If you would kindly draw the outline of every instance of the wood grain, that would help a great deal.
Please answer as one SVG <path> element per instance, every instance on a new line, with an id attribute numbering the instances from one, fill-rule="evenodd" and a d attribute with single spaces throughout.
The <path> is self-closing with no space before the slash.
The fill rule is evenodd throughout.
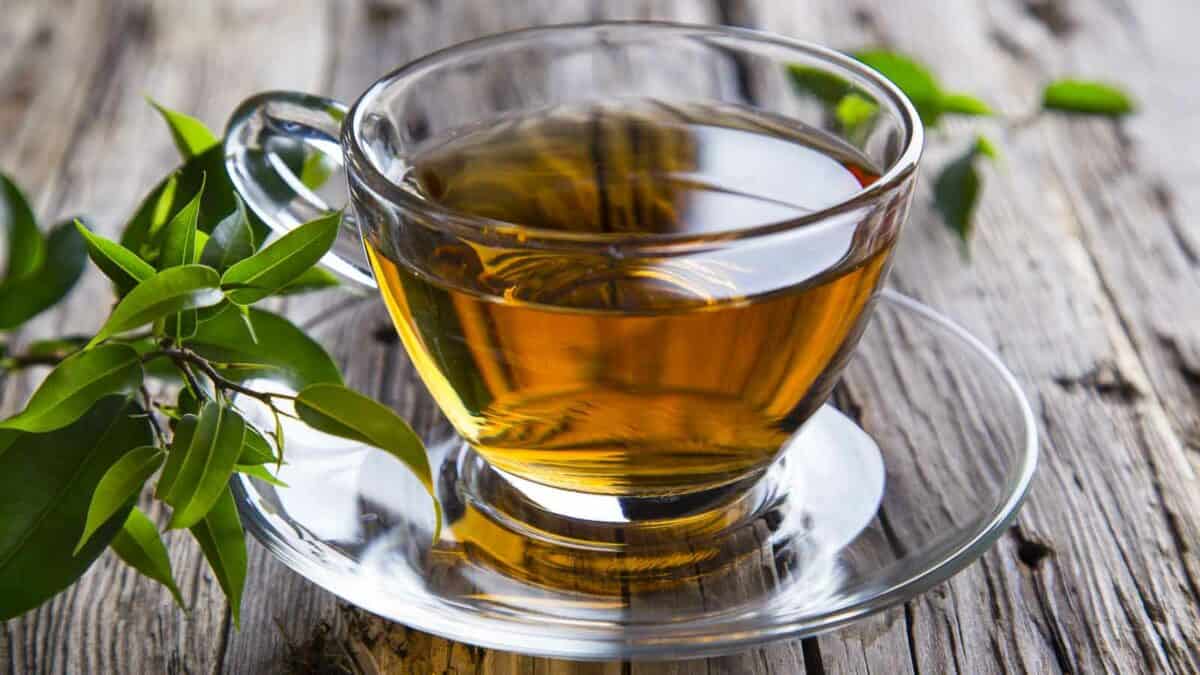
<path id="1" fill-rule="evenodd" d="M 1001 142 L 1005 161 L 988 169 L 971 261 L 965 262 L 930 210 L 928 189 L 918 196 L 891 283 L 945 310 L 1003 355 L 1034 402 L 1044 441 L 1038 481 L 1016 526 L 979 563 L 907 605 L 819 638 L 781 643 L 731 657 L 670 663 L 578 664 L 477 649 L 403 628 L 352 609 L 283 568 L 255 544 L 242 629 L 235 632 L 218 589 L 190 540 L 170 539 L 172 562 L 193 610 L 185 617 L 158 588 L 105 557 L 70 592 L 0 630 L 0 673 L 217 672 L 541 673 L 1200 672 L 1200 479 L 1200 232 L 1188 215 L 1200 211 L 1200 158 L 1182 149 L 1200 147 L 1194 50 L 1183 26 L 1196 24 L 1200 10 L 1179 3 L 1035 2 L 954 3 L 810 0 L 512 1 L 235 2 L 169 3 L 8 0 L 0 33 L 0 166 L 17 177 L 48 220 L 84 211 L 106 232 L 115 233 L 143 190 L 175 161 L 170 142 L 138 95 L 147 92 L 218 127 L 237 101 L 255 90 L 291 88 L 351 99 L 377 76 L 415 56 L 478 35 L 530 25 L 604 18 L 655 18 L 740 24 L 842 47 L 888 44 L 931 64 L 948 86 L 976 93 L 1016 118 L 1035 105 L 1041 83 L 1063 73 L 1108 77 L 1130 85 L 1141 101 L 1142 113 L 1125 122 L 1049 117 L 1025 125 L 949 120 L 926 156 L 936 166 L 981 128 Z M 356 376 L 409 415 L 420 414 L 411 369 L 394 343 L 369 337 L 387 321 L 378 304 L 366 302 L 347 311 L 332 338 L 354 346 Z M 19 339 L 96 326 L 110 297 L 99 275 L 91 274 L 69 303 L 32 323 Z M 879 423 L 897 384 L 864 385 L 851 377 L 847 389 L 868 424 Z M 0 415 L 17 408 L 42 373 L 11 377 L 0 386 Z M 958 431 L 936 420 L 929 433 L 950 440 Z M 896 527 L 920 527 L 896 513 Z"/>

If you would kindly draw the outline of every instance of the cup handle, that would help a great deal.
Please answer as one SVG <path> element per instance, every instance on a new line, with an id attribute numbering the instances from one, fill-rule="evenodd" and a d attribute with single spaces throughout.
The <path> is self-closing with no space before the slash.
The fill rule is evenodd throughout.
<path id="1" fill-rule="evenodd" d="M 335 100 L 296 92 L 277 91 L 258 94 L 244 101 L 231 116 L 224 136 L 225 166 L 235 188 L 252 211 L 278 235 L 346 204 L 329 204 L 316 190 L 315 184 L 324 172 L 320 167 L 344 169 L 344 161 L 339 139 L 341 125 L 347 113 L 347 106 Z M 321 264 L 356 285 L 372 289 L 376 287 L 352 211 L 347 210 L 337 240 Z M 307 167 L 317 167 L 310 176 Z M 344 192 L 338 199 L 346 202 Z"/>

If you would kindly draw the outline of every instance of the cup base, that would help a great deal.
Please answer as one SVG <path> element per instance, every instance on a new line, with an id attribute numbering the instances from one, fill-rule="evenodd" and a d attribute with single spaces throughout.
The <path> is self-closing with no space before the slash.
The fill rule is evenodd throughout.
<path id="1" fill-rule="evenodd" d="M 501 597 L 511 594 L 524 595 L 532 589 L 551 594 L 585 595 L 598 602 L 622 603 L 695 583 L 701 576 L 711 581 L 739 573 L 748 558 L 785 554 L 791 574 L 806 577 L 808 589 L 830 587 L 833 557 L 874 519 L 885 487 L 883 463 L 877 444 L 852 421 L 830 406 L 820 409 L 765 472 L 720 487 L 679 496 L 635 498 L 560 490 L 516 477 L 492 467 L 461 441 L 440 448 L 439 493 L 447 523 L 439 545 L 429 550 L 386 543 L 377 544 L 372 557 L 381 576 L 398 567 L 441 568 L 435 577 L 454 586 L 461 584 Z M 762 600 L 752 591 L 726 606 L 726 611 Z"/>

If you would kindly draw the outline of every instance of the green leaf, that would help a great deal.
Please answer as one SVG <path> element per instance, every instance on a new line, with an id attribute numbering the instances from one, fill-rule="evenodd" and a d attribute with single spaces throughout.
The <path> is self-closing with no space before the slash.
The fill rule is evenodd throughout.
<path id="1" fill-rule="evenodd" d="M 158 270 L 196 263 L 199 258 L 199 252 L 196 247 L 200 206 L 205 188 L 206 178 L 202 178 L 200 186 L 192 198 L 171 220 L 166 227 L 161 253 L 158 262 Z"/>
<path id="2" fill-rule="evenodd" d="M 253 340 L 238 312 L 226 312 L 211 320 L 200 324 L 196 335 L 189 343 L 189 348 L 211 361 L 231 363 L 262 364 L 262 368 L 219 369 L 223 375 L 242 383 L 257 378 L 266 378 L 282 382 L 297 390 L 309 385 L 322 382 L 342 383 L 340 371 L 332 359 L 320 345 L 285 318 L 272 313 L 251 308 L 248 314 L 258 340 Z"/>
<path id="3" fill-rule="evenodd" d="M 213 230 L 212 235 L 202 251 L 200 262 L 219 271 L 224 271 L 234 264 L 253 255 L 256 248 L 254 234 L 245 205 L 241 198 L 235 195 L 236 209 L 219 222 Z"/>
<path id="4" fill-rule="evenodd" d="M 160 263 L 167 262 L 170 266 L 196 263 L 209 238 L 207 234 L 193 227 L 183 225 L 173 234 L 171 230 L 177 222 L 173 220 L 167 231 L 164 251 L 160 259 Z M 194 336 L 199 318 L 197 309 L 187 309 L 164 319 L 164 332 L 174 338 L 177 343 L 182 343 Z M 184 243 L 188 240 L 189 230 L 191 245 Z M 187 211 L 191 203 L 180 213 L 182 214 Z M 198 200 L 193 202 L 198 205 Z"/>
<path id="5" fill-rule="evenodd" d="M 89 347 L 115 335 L 161 319 L 184 310 L 209 306 L 219 303 L 223 297 L 217 290 L 219 286 L 219 274 L 211 268 L 200 265 L 184 265 L 163 270 L 141 283 L 127 294 L 114 309 L 104 325 L 90 343 Z"/>
<path id="6" fill-rule="evenodd" d="M 179 414 L 184 415 L 189 414 L 198 415 L 200 407 L 200 401 L 195 394 L 186 388 L 181 388 L 177 396 L 176 405 Z"/>
<path id="7" fill-rule="evenodd" d="M 464 341 L 445 340 L 443 336 L 464 334 L 459 313 L 453 303 L 453 298 L 430 283 L 414 277 L 414 284 L 404 284 L 404 296 L 419 338 L 425 346 L 429 356 L 440 372 L 444 373 L 448 381 L 470 414 L 477 416 L 483 413 L 492 403 L 494 396 L 492 388 L 487 384 L 476 366 L 476 356 Z"/>
<path id="8" fill-rule="evenodd" d="M 177 201 L 183 199 L 183 194 L 194 193 L 201 185 L 206 183 L 208 172 L 201 168 L 195 177 L 196 184 L 193 188 L 186 179 L 188 174 L 182 171 L 169 175 L 162 186 L 162 190 L 152 204 L 152 211 L 154 227 L 153 232 L 161 232 L 163 227 L 170 221 L 172 214 L 177 212 L 183 205 Z M 179 184 L 184 181 L 184 190 L 179 190 Z"/>
<path id="9" fill-rule="evenodd" d="M 12 279 L 0 284 L 0 330 L 8 330 L 18 326 L 56 304 L 70 292 L 82 274 L 87 262 L 86 244 L 72 223 L 68 221 L 57 226 L 51 231 L 47 240 L 44 263 L 31 275 Z"/>
<path id="10" fill-rule="evenodd" d="M 210 321 L 216 318 L 235 307 L 231 302 L 223 298 L 220 303 L 196 310 L 198 323 Z"/>
<path id="11" fill-rule="evenodd" d="M 276 461 L 277 457 L 267 440 L 255 429 L 247 424 L 246 433 L 241 451 L 237 460 L 238 466 L 248 466 L 264 464 Z"/>
<path id="12" fill-rule="evenodd" d="M 340 285 L 339 279 L 332 273 L 319 266 L 308 269 L 275 294 L 280 295 L 293 295 L 333 288 Z"/>
<path id="13" fill-rule="evenodd" d="M 197 309 L 188 309 L 166 318 L 164 322 L 163 333 L 170 336 L 178 343 L 183 343 L 191 339 L 197 333 L 198 320 Z"/>
<path id="14" fill-rule="evenodd" d="M 282 289 L 318 262 L 328 251 L 336 239 L 341 222 L 342 213 L 336 212 L 297 227 L 249 258 L 241 261 L 229 268 L 221 278 L 222 287 L 229 289 L 227 295 L 231 301 L 243 305 L 249 305 Z"/>
<path id="15" fill-rule="evenodd" d="M 164 499 L 174 510 L 169 529 L 189 528 L 198 523 L 217 501 L 232 475 L 243 447 L 246 425 L 242 417 L 231 407 L 213 402 L 206 402 L 201 410 L 199 421 L 178 471 Z"/>
<path id="16" fill-rule="evenodd" d="M 874 117 L 878 110 L 877 104 L 857 94 L 849 94 L 839 101 L 835 111 L 835 115 L 841 125 L 845 128 L 852 128 L 860 125 Z"/>
<path id="17" fill-rule="evenodd" d="M 334 384 L 316 384 L 301 390 L 295 402 L 296 414 L 310 427 L 329 434 L 358 441 L 385 451 L 405 464 L 422 482 L 432 497 L 434 493 L 430 467 L 423 443 L 403 419 L 386 406 L 353 390 Z M 434 498 L 434 505 L 437 512 L 439 531 L 441 515 L 440 507 Z"/>
<path id="18" fill-rule="evenodd" d="M 994 113 L 987 103 L 973 96 L 962 93 L 944 93 L 939 100 L 941 111 L 945 113 L 952 113 L 979 116 L 988 116 Z"/>
<path id="19" fill-rule="evenodd" d="M 171 216 L 184 206 L 186 200 L 196 193 L 202 181 L 206 180 L 198 221 L 200 230 L 207 231 L 229 212 L 236 210 L 235 191 L 224 166 L 224 149 L 218 145 L 190 159 L 147 194 L 124 229 L 120 243 L 153 264 L 157 262 L 164 228 Z M 248 215 L 257 241 L 261 241 L 270 230 L 251 211 Z"/>
<path id="20" fill-rule="evenodd" d="M 46 432 L 67 426 L 78 419 L 104 397 L 116 394 L 126 395 L 136 390 L 142 384 L 143 372 L 139 356 L 133 348 L 122 344 L 110 344 L 91 350 L 78 353 L 66 359 L 56 367 L 33 394 L 22 412 L 0 423 L 0 428 L 31 432 Z"/>
<path id="21" fill-rule="evenodd" d="M 190 158 L 201 154 L 218 144 L 218 139 L 202 122 L 194 117 L 166 108 L 147 96 L 147 101 L 158 111 L 169 126 L 174 141 L 183 158 Z"/>
<path id="22" fill-rule="evenodd" d="M 926 125 L 935 126 L 942 112 L 941 101 L 942 93 L 936 80 L 928 69 L 908 56 L 884 50 L 864 50 L 854 54 L 855 58 L 878 71 L 902 90 L 911 101 Z"/>
<path id="23" fill-rule="evenodd" d="M 106 398 L 70 426 L 45 434 L 0 432 L 0 621 L 16 617 L 46 601 L 78 579 L 117 534 L 125 520 L 131 503 L 95 533 L 87 546 L 75 556 L 70 554 L 84 526 L 92 493 L 109 468 L 130 449 L 153 442 L 151 429 L 140 408 L 117 397 Z"/>
<path id="24" fill-rule="evenodd" d="M 792 63 L 788 68 L 788 76 L 794 88 L 801 93 L 811 95 L 829 105 L 833 105 L 837 103 L 853 89 L 853 85 L 847 80 L 824 70 Z"/>
<path id="25" fill-rule="evenodd" d="M 174 434 L 164 467 L 155 488 L 155 498 L 162 500 L 171 491 L 186 458 L 199 424 L 199 417 L 195 414 L 185 413 L 175 425 Z M 180 400 L 184 399 L 181 391 Z"/>
<path id="26" fill-rule="evenodd" d="M 908 56 L 887 50 L 864 50 L 854 54 L 855 58 L 878 71 L 895 84 L 912 102 L 923 122 L 929 126 L 936 126 L 942 114 L 949 113 L 972 115 L 990 115 L 993 111 L 985 102 L 971 95 L 959 92 L 943 92 L 934 75 L 925 66 Z"/>
<path id="27" fill-rule="evenodd" d="M 981 180 L 974 161 L 980 156 L 993 157 L 996 149 L 986 138 L 979 137 L 966 153 L 945 166 L 936 179 L 934 187 L 935 204 L 942 216 L 945 223 L 958 235 L 964 246 L 968 243 L 973 230 L 973 216 L 981 186 Z"/>
<path id="28" fill-rule="evenodd" d="M 190 529 L 199 544 L 230 604 L 235 626 L 240 626 L 240 611 L 247 567 L 247 553 L 245 537 L 239 518 L 235 501 L 227 485 L 212 508 L 201 521 Z"/>
<path id="29" fill-rule="evenodd" d="M 0 223 L 7 232 L 8 250 L 8 260 L 3 280 L 10 281 L 27 277 L 41 268 L 46 258 L 46 243 L 38 228 L 35 216 L 23 193 L 9 177 L 0 172 Z"/>
<path id="30" fill-rule="evenodd" d="M 134 508 L 130 512 L 121 529 L 109 545 L 120 559 L 145 576 L 158 582 L 168 589 L 179 606 L 185 606 L 179 589 L 174 579 L 167 550 L 153 522 L 138 509 Z"/>
<path id="31" fill-rule="evenodd" d="M 33 357 L 58 357 L 64 359 L 68 356 L 82 349 L 90 338 L 82 335 L 69 335 L 58 338 L 34 341 L 25 348 L 25 355 Z"/>
<path id="32" fill-rule="evenodd" d="M 303 162 L 299 176 L 300 182 L 311 190 L 315 190 L 323 186 L 332 174 L 336 166 L 328 156 L 321 152 L 307 155 Z"/>
<path id="33" fill-rule="evenodd" d="M 167 454 L 161 449 L 148 444 L 131 450 L 110 467 L 97 486 L 92 496 L 84 529 L 75 548 L 76 553 L 86 545 L 93 534 L 131 501 L 136 499 L 148 478 L 163 464 Z"/>
<path id="34" fill-rule="evenodd" d="M 1001 157 L 999 151 L 993 142 L 982 134 L 976 137 L 975 149 L 978 154 L 992 160 L 997 160 Z"/>
<path id="35" fill-rule="evenodd" d="M 835 109 L 835 116 L 841 127 L 843 135 L 852 143 L 857 146 L 862 146 L 866 141 L 877 120 L 879 105 L 873 101 L 855 93 L 850 93 L 843 97 L 838 103 Z"/>
<path id="36" fill-rule="evenodd" d="M 945 223 L 957 234 L 964 244 L 969 241 L 973 227 L 972 218 L 980 187 L 980 179 L 974 164 L 975 151 L 973 150 L 944 167 L 936 180 L 934 188 L 936 206 L 940 212 Z"/>
<path id="37" fill-rule="evenodd" d="M 158 184 L 150 193 L 145 196 L 131 219 L 122 230 L 121 245 L 131 250 L 142 259 L 152 264 L 157 262 L 161 246 L 161 231 L 176 210 L 174 203 L 178 192 L 179 174 L 174 172 Z M 202 170 L 197 177 L 197 184 L 207 176 Z"/>
<path id="38" fill-rule="evenodd" d="M 238 306 L 238 316 L 246 330 L 248 335 L 253 343 L 257 345 L 259 343 L 259 339 L 249 315 L 249 308 L 245 306 Z"/>
<path id="39" fill-rule="evenodd" d="M 278 468 L 282 465 L 285 448 L 285 438 L 281 416 L 277 411 L 273 411 L 274 425 L 274 438 L 278 453 L 276 463 Z"/>
<path id="40" fill-rule="evenodd" d="M 1136 107 L 1132 98 L 1127 93 L 1117 86 L 1101 82 L 1073 79 L 1061 79 L 1048 84 L 1043 93 L 1043 109 L 1077 113 L 1111 116 L 1121 116 L 1134 112 Z"/>
<path id="41" fill-rule="evenodd" d="M 237 465 L 236 471 L 263 481 L 274 486 L 281 487 L 288 487 L 287 483 L 280 480 L 266 467 L 260 464 L 252 465 Z"/>
<path id="42" fill-rule="evenodd" d="M 154 275 L 155 268 L 128 249 L 115 242 L 91 232 L 77 219 L 75 225 L 81 236 L 85 239 L 89 256 L 93 262 L 116 286 L 119 294 L 123 296 L 136 285 Z"/>

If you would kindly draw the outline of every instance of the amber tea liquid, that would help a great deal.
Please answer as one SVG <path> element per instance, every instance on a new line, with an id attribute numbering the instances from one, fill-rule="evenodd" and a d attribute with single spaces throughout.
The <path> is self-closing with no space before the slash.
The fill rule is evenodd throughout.
<path id="1" fill-rule="evenodd" d="M 726 484 L 763 470 L 793 432 L 822 404 L 834 382 L 826 371 L 848 353 L 885 268 L 894 237 L 855 237 L 856 254 L 836 260 L 802 283 L 746 293 L 738 279 L 768 280 L 780 272 L 778 261 L 763 266 L 707 264 L 703 257 L 646 259 L 597 251 L 503 248 L 457 240 L 404 256 L 377 240 L 368 241 L 368 251 L 387 305 L 420 374 L 455 427 L 495 468 L 554 487 L 614 495 L 667 495 Z M 449 209 L 543 230 L 644 236 L 670 233 L 720 236 L 767 223 L 783 222 L 844 200 L 878 177 L 862 155 L 830 135 L 737 111 L 682 109 L 648 103 L 566 110 L 507 120 L 432 145 L 412 159 L 406 187 Z M 798 248 L 794 262 L 812 264 Z"/>

